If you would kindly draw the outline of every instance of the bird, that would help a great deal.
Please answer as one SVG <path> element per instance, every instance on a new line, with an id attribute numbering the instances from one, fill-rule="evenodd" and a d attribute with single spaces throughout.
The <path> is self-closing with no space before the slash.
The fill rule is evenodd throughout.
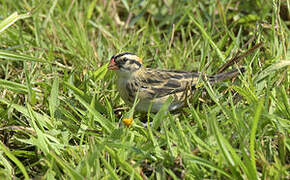
<path id="1" fill-rule="evenodd" d="M 172 99 L 168 108 L 169 111 L 173 111 L 183 107 L 186 101 L 185 100 L 193 94 L 197 88 L 199 82 L 208 82 L 211 84 L 221 81 L 233 78 L 246 70 L 243 67 L 226 72 L 217 74 L 212 76 L 196 72 L 190 72 L 179 70 L 175 70 L 157 69 L 147 68 L 142 64 L 142 59 L 135 54 L 128 52 L 124 52 L 112 56 L 107 69 L 115 71 L 117 76 L 116 85 L 121 98 L 130 106 L 133 106 L 136 98 L 139 99 L 134 109 L 137 111 L 144 112 L 148 112 L 150 107 L 150 112 L 155 113 L 159 111 L 164 103 L 171 97 Z"/>

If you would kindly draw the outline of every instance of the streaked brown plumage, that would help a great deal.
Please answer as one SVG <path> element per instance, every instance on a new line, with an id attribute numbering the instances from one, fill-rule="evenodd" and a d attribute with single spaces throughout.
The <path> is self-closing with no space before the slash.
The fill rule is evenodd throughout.
<path id="1" fill-rule="evenodd" d="M 142 60 L 137 56 L 131 53 L 122 53 L 112 57 L 108 68 L 117 72 L 117 87 L 121 97 L 126 103 L 132 106 L 138 93 L 139 102 L 136 107 L 137 111 L 147 112 L 150 105 L 152 104 L 151 109 L 152 112 L 157 112 L 170 96 L 174 98 L 169 107 L 169 111 L 177 109 L 183 106 L 186 98 L 193 93 L 199 80 L 199 79 L 213 83 L 234 77 L 245 70 L 243 68 L 225 73 L 218 74 L 214 76 L 201 75 L 200 73 L 196 73 L 174 70 L 162 70 L 146 68 L 142 65 Z"/>

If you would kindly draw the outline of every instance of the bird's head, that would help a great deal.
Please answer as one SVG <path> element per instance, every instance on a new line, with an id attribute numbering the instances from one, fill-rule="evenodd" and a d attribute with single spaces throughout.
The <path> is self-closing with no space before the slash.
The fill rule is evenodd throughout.
<path id="1" fill-rule="evenodd" d="M 141 58 L 132 53 L 126 52 L 124 53 L 122 53 L 112 56 L 108 67 L 109 70 L 115 70 L 118 72 L 125 73 L 125 74 L 129 73 L 129 74 L 134 72 L 138 70 L 143 66 Z"/>

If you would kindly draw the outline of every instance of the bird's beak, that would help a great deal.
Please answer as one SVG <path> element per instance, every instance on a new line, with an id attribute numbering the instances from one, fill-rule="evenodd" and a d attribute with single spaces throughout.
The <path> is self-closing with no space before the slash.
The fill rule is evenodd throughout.
<path id="1" fill-rule="evenodd" d="M 114 58 L 112 58 L 109 64 L 108 69 L 111 70 L 119 70 L 119 68 L 115 62 Z"/>

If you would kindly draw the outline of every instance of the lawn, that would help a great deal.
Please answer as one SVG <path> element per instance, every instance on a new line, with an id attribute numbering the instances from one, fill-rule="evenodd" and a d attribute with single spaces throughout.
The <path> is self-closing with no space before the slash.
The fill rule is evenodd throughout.
<path id="1" fill-rule="evenodd" d="M 0 0 L 0 179 L 193 179 L 290 179 L 289 135 L 290 125 L 290 109 L 289 105 L 290 83 L 290 45 L 290 3 L 286 0 L 246 0 L 189 1 L 160 0 L 136 1 L 122 0 L 33 0 Z M 215 84 L 201 83 L 194 93 L 194 97 L 187 100 L 187 107 L 169 114 L 166 109 L 167 102 L 157 114 L 136 112 L 122 101 L 116 88 L 114 72 L 106 70 L 112 55 L 122 52 L 133 52 L 142 58 L 145 66 L 162 69 L 174 69 L 205 73 L 211 75 L 217 73 L 222 66 L 247 51 L 252 52 L 229 67 L 225 71 L 238 67 L 244 67 L 247 71 L 238 77 Z M 129 126 L 123 125 L 123 120 L 133 118 L 133 123 Z M 254 46 L 261 43 L 261 47 L 251 51 Z"/>

